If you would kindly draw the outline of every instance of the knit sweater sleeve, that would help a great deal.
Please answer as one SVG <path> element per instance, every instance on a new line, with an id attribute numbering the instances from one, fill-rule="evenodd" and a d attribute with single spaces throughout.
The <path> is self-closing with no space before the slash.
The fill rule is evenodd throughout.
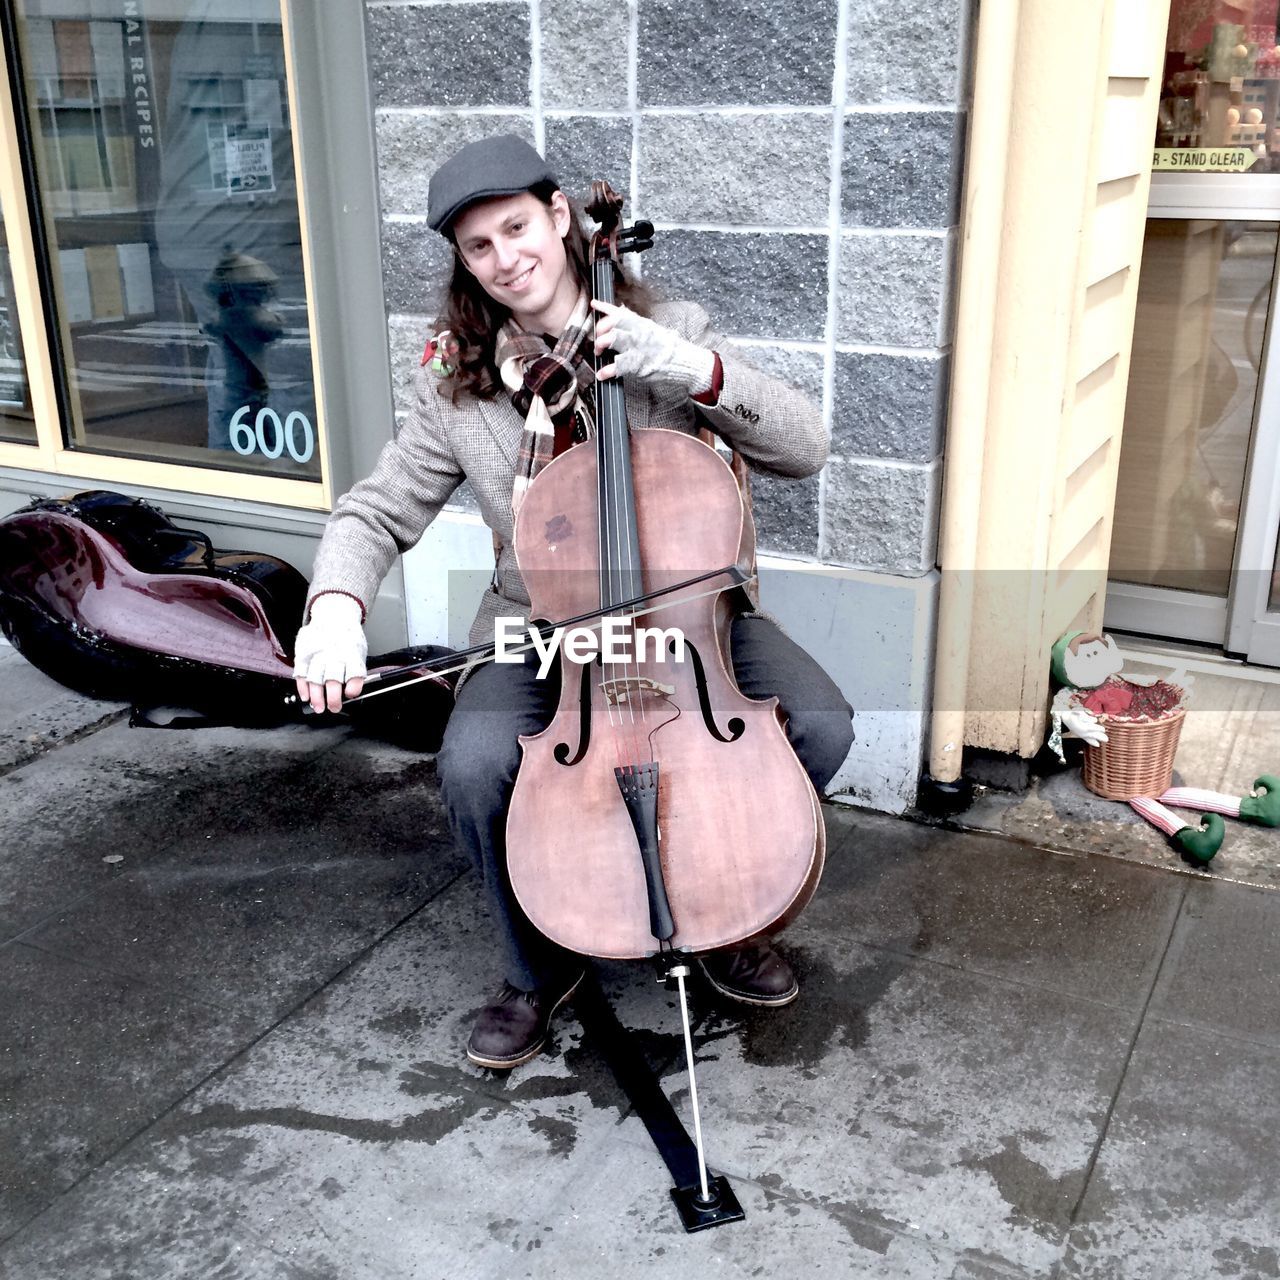
<path id="1" fill-rule="evenodd" d="M 715 331 L 705 310 L 694 302 L 667 303 L 655 308 L 654 319 L 673 327 L 686 338 L 718 354 L 724 379 L 717 399 L 711 406 L 699 405 L 699 410 L 715 431 L 754 467 L 783 476 L 802 477 L 817 473 L 826 462 L 829 441 L 819 408 L 800 392 L 754 368 L 740 353 Z"/>
<path id="2" fill-rule="evenodd" d="M 317 550 L 308 602 L 323 593 L 340 592 L 356 598 L 367 611 L 396 556 L 413 547 L 465 476 L 450 447 L 444 421 L 450 405 L 438 395 L 436 378 L 424 367 L 415 374 L 413 406 L 399 434 L 383 448 L 373 471 L 338 500 Z"/>

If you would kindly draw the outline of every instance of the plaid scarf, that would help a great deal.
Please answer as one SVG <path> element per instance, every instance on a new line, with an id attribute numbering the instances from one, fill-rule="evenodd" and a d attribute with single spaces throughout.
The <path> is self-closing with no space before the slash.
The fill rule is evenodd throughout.
<path id="1" fill-rule="evenodd" d="M 550 349 L 542 336 L 530 333 L 510 318 L 499 331 L 494 358 L 503 384 L 510 394 L 513 405 L 525 421 L 512 495 L 512 510 L 516 513 L 531 482 L 554 455 L 556 428 L 576 419 L 575 441 L 594 434 L 593 392 L 595 377 L 592 359 L 594 328 L 586 294 L 582 294 L 554 347 Z"/>

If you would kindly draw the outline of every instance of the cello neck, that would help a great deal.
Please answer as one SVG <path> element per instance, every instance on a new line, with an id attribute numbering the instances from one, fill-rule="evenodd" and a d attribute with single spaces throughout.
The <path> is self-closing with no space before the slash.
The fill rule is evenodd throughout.
<path id="1" fill-rule="evenodd" d="M 596 435 L 600 558 L 600 605 L 606 612 L 623 601 L 639 596 L 643 590 L 628 428 L 622 378 L 596 379 Z M 615 301 L 613 262 L 607 257 L 600 257 L 592 265 L 593 298 L 611 304 Z M 611 352 L 596 357 L 596 367 L 612 359 Z"/>

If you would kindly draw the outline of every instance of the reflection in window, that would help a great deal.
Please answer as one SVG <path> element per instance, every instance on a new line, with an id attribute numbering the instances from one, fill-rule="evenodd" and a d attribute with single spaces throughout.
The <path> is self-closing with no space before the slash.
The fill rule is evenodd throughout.
<path id="1" fill-rule="evenodd" d="M 1156 144 L 1157 149 L 1172 149 L 1181 154 L 1156 156 L 1157 168 L 1205 171 L 1265 173 L 1280 171 L 1280 0 L 1172 0 Z"/>
<path id="2" fill-rule="evenodd" d="M 4 220 L 0 215 L 0 441 L 27 443 L 36 443 L 36 432 L 16 305 L 14 286 L 5 239 Z"/>
<path id="3" fill-rule="evenodd" d="M 24 72 L 36 135 L 38 183 L 50 227 L 48 248 L 58 285 L 75 416 L 66 443 L 78 449 L 319 479 L 314 392 L 280 10 L 278 0 L 153 0 L 144 6 L 95 0 L 20 0 Z"/>
<path id="4" fill-rule="evenodd" d="M 1224 596 L 1228 595 L 1277 249 L 1277 224 L 1152 218 L 1147 221 L 1122 440 L 1110 562 L 1112 579 Z"/>

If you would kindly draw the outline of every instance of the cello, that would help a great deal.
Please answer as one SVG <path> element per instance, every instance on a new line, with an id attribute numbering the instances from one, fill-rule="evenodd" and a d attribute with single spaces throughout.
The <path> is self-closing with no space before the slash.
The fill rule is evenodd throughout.
<path id="1" fill-rule="evenodd" d="M 723 591 L 690 593 L 662 605 L 663 644 L 641 653 L 625 642 L 645 620 L 644 612 L 625 614 L 624 662 L 597 657 L 574 670 L 564 662 L 558 710 L 545 731 L 520 738 L 522 758 L 507 818 L 508 876 L 520 905 L 540 932 L 572 951 L 617 960 L 724 948 L 777 930 L 798 914 L 816 889 L 825 856 L 825 831 L 816 791 L 787 740 L 776 698 L 754 702 L 740 693 L 730 671 L 728 635 L 732 612 L 728 582 Z M 515 519 L 515 551 L 531 600 L 530 617 L 543 621 L 595 612 L 606 617 L 638 598 L 651 598 L 739 558 L 748 517 L 734 472 L 712 447 L 691 434 L 659 428 L 630 432 L 621 378 L 597 380 L 595 448 L 573 447 L 549 462 L 530 485 Z M 598 223 L 590 253 L 593 298 L 611 304 L 621 256 L 652 244 L 652 224 L 621 225 L 621 199 L 604 182 L 595 182 L 587 212 Z"/>

